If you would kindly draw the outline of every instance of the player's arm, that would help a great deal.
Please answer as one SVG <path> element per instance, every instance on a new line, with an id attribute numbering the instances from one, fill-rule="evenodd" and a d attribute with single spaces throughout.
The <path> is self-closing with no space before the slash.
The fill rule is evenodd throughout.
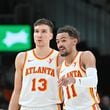
<path id="1" fill-rule="evenodd" d="M 19 98 L 22 85 L 22 71 L 24 62 L 25 54 L 26 53 L 21 52 L 23 53 L 19 53 L 16 57 L 15 62 L 15 70 L 16 68 L 15 72 L 14 87 L 14 88 L 11 98 L 9 105 L 8 110 L 19 110 L 19 106 L 20 108 L 19 103 Z"/>
<path id="2" fill-rule="evenodd" d="M 59 79 L 59 76 L 60 72 L 62 61 L 63 63 L 64 58 L 65 57 L 63 57 L 59 54 L 58 53 L 57 60 L 58 58 L 57 63 L 57 75 Z"/>
<path id="3" fill-rule="evenodd" d="M 79 86 L 86 87 L 96 87 L 98 82 L 97 74 L 96 65 L 96 61 L 95 57 L 92 52 L 88 51 L 86 51 L 82 53 L 81 58 L 81 63 L 82 67 L 86 69 L 86 77 L 76 77 L 66 78 L 64 77 L 60 78 L 59 82 L 58 80 L 59 86 L 65 85 L 63 86 L 66 86 L 71 83 L 75 84 Z"/>
<path id="4" fill-rule="evenodd" d="M 63 58 L 59 53 L 58 56 L 58 67 L 61 65 L 64 60 L 64 56 Z"/>
<path id="5" fill-rule="evenodd" d="M 86 77 L 79 78 L 75 78 L 75 83 L 78 85 L 86 87 L 96 87 L 98 82 L 97 73 L 96 65 L 96 61 L 95 57 L 91 51 L 87 51 L 83 52 L 83 54 L 81 56 L 81 64 L 84 68 L 85 66 L 86 72 Z"/>
<path id="6" fill-rule="evenodd" d="M 61 65 L 64 59 L 61 55 L 60 57 L 60 53 L 58 56 L 58 60 L 56 61 L 58 61 L 57 68 L 57 74 L 59 80 L 59 77 L 60 73 Z M 59 97 L 60 97 L 62 104 L 61 102 L 61 107 L 62 109 L 63 100 L 64 100 L 62 87 L 59 87 Z"/>

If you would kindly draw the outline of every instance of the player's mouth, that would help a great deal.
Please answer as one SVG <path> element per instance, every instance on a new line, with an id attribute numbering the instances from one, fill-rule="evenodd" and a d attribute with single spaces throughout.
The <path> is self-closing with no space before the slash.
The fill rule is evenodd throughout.
<path id="1" fill-rule="evenodd" d="M 59 48 L 59 51 L 62 52 L 60 53 L 65 52 L 65 48 L 63 47 L 61 48 Z"/>

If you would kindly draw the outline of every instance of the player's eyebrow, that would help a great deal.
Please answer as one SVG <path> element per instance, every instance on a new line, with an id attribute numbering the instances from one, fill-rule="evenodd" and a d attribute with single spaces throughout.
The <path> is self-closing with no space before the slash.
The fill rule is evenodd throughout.
<path id="1" fill-rule="evenodd" d="M 68 37 L 64 36 L 59 39 L 64 39 Z M 58 39 L 56 38 L 56 40 L 60 40 Z"/>

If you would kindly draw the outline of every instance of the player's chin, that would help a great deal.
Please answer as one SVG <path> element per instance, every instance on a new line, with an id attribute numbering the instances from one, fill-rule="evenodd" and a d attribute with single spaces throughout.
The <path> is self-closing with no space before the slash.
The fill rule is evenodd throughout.
<path id="1" fill-rule="evenodd" d="M 45 45 L 41 43 L 37 43 L 38 48 L 39 47 L 43 47 Z"/>
<path id="2" fill-rule="evenodd" d="M 63 50 L 59 50 L 59 51 L 62 57 L 65 53 Z"/>
<path id="3" fill-rule="evenodd" d="M 65 57 L 65 54 L 61 54 L 62 57 Z"/>
<path id="4" fill-rule="evenodd" d="M 68 54 L 69 53 L 63 52 L 61 54 L 62 57 L 66 57 Z"/>
<path id="5" fill-rule="evenodd" d="M 60 55 L 63 56 L 64 54 L 64 52 L 60 51 Z"/>

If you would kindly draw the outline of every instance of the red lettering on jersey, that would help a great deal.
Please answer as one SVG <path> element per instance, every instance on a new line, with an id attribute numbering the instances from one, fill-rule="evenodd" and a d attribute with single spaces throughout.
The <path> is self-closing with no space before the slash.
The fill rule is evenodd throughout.
<path id="1" fill-rule="evenodd" d="M 46 74 L 50 75 L 54 77 L 55 75 L 54 69 L 47 67 L 37 67 L 39 68 L 34 67 L 30 67 L 26 69 L 26 73 L 25 74 L 26 76 L 30 74 L 36 74 L 34 73 L 41 74 L 39 73 Z"/>
<path id="2" fill-rule="evenodd" d="M 72 71 L 68 73 L 67 72 L 67 77 L 82 77 L 81 72 L 79 70 L 76 70 Z"/>

